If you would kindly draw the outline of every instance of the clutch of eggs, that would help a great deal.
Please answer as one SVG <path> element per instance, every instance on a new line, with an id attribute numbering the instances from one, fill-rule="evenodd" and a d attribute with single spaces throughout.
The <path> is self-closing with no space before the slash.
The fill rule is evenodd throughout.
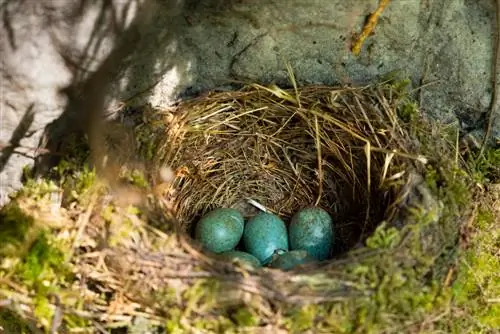
<path id="1" fill-rule="evenodd" d="M 255 268 L 264 265 L 283 270 L 289 270 L 298 265 L 324 260 L 330 257 L 334 239 L 332 219 L 329 214 L 321 208 L 313 207 L 300 210 L 293 217 L 288 228 L 282 219 L 274 214 L 266 213 L 261 213 L 248 220 L 245 225 L 243 217 L 237 210 L 228 208 L 221 208 L 211 211 L 198 222 L 195 236 L 205 249 L 218 254 L 221 258 Z M 246 252 L 235 249 L 241 240 Z"/>

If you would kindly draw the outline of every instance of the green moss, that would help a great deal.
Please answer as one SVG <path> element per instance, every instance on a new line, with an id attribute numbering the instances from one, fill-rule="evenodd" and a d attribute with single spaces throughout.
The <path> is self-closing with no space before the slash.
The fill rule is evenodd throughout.
<path id="1" fill-rule="evenodd" d="M 398 100 L 398 102 L 396 105 L 396 112 L 398 116 L 404 123 L 409 124 L 413 123 L 417 120 L 420 115 L 418 104 L 413 100 L 410 94 L 411 82 L 408 78 L 404 78 L 402 72 L 398 71 L 393 71 L 385 75 L 383 81 L 386 82 L 386 87 L 389 87 Z"/>
<path id="2" fill-rule="evenodd" d="M 51 322 L 54 315 L 54 311 L 49 301 L 47 295 L 39 294 L 35 297 L 34 314 L 38 320 L 44 328 L 49 328 Z"/>
<path id="3" fill-rule="evenodd" d="M 419 115 L 419 109 L 417 104 L 413 102 L 406 102 L 408 103 L 404 103 L 397 108 L 397 113 L 400 118 L 404 122 L 409 123 L 415 120 Z"/>
<path id="4" fill-rule="evenodd" d="M 38 291 L 45 291 L 49 289 L 46 286 L 47 282 L 57 281 L 60 274 L 65 274 L 66 269 L 64 265 L 64 255 L 61 250 L 52 245 L 46 233 L 42 233 L 35 242 L 21 262 L 17 271 L 24 282 L 33 287 Z"/>
<path id="5" fill-rule="evenodd" d="M 317 314 L 320 309 L 314 305 L 308 305 L 306 306 L 292 309 L 286 314 L 285 323 L 289 331 L 293 333 L 299 333 L 315 327 L 315 321 Z"/>
<path id="6" fill-rule="evenodd" d="M 498 223 L 492 212 L 483 207 L 479 212 L 473 226 L 476 230 L 476 234 L 471 241 L 470 247 L 464 251 L 459 262 L 458 275 L 453 287 L 454 304 L 457 308 L 462 310 L 466 316 L 462 321 L 462 325 L 469 327 L 486 328 L 500 328 L 500 306 L 497 299 L 500 294 L 500 260 L 497 253 L 500 245 L 500 236 L 497 225 Z"/>
<path id="7" fill-rule="evenodd" d="M 90 328 L 90 327 L 92 323 L 89 319 L 85 319 L 79 316 L 72 314 L 65 314 L 64 316 L 64 320 L 67 325 L 68 328 Z"/>
<path id="8" fill-rule="evenodd" d="M 55 245 L 52 240 L 53 236 L 44 231 L 39 234 L 25 255 L 18 261 L 11 274 L 18 278 L 22 285 L 30 291 L 34 301 L 34 313 L 40 323 L 45 327 L 49 326 L 51 320 L 53 315 L 53 308 L 49 301 L 49 296 L 54 293 L 58 293 L 67 281 L 71 281 L 69 269 L 64 262 L 64 252 Z"/>
<path id="9" fill-rule="evenodd" d="M 69 195 L 69 199 L 78 201 L 82 202 L 83 201 L 88 200 L 89 194 L 94 188 L 97 178 L 96 173 L 94 169 L 90 169 L 88 166 L 84 166 L 82 169 L 66 179 L 63 183 L 63 187 Z"/>
<path id="10" fill-rule="evenodd" d="M 230 316 L 234 321 L 237 326 L 245 327 L 250 326 L 255 326 L 259 324 L 259 319 L 258 315 L 253 310 L 245 307 L 241 307 L 236 310 L 232 312 Z"/>
<path id="11" fill-rule="evenodd" d="M 164 134 L 163 122 L 161 119 L 161 115 L 156 114 L 156 115 L 149 113 L 146 110 L 143 119 L 143 123 L 139 125 L 135 128 L 135 136 L 139 153 L 141 157 L 142 157 L 148 161 L 154 161 L 157 156 L 158 148 L 158 136 Z"/>
<path id="12" fill-rule="evenodd" d="M 51 194 L 60 190 L 58 186 L 54 181 L 45 179 L 38 180 L 32 179 L 28 179 L 25 183 L 23 187 L 13 197 L 28 197 L 36 201 L 39 201 L 45 198 Z"/>
<path id="13" fill-rule="evenodd" d="M 378 226 L 376 230 L 366 241 L 367 247 L 376 249 L 387 248 L 392 248 L 399 244 L 401 238 L 401 234 L 399 230 L 393 227 L 386 228 L 386 222 L 384 222 Z"/>
<path id="14" fill-rule="evenodd" d="M 192 320 L 192 326 L 196 329 L 203 332 L 214 333 L 223 333 L 234 332 L 234 325 L 229 319 L 222 316 L 216 316 L 212 317 L 199 317 Z M 188 328 L 185 329 L 188 330 Z"/>
<path id="15" fill-rule="evenodd" d="M 500 148 L 494 148 L 490 147 L 485 150 L 484 154 L 477 159 L 470 162 L 470 166 L 473 171 L 473 176 L 475 181 L 480 183 L 493 182 L 498 182 L 500 179 Z"/>
<path id="16" fill-rule="evenodd" d="M 343 312 L 353 315 L 352 323 L 344 321 L 343 332 L 349 333 L 353 332 L 372 333 L 377 333 L 381 331 L 392 332 L 406 332 L 402 327 L 406 318 L 416 322 L 424 320 L 428 314 L 446 304 L 449 298 L 440 288 L 439 284 L 435 282 L 427 283 L 421 268 L 433 265 L 417 261 L 409 261 L 409 263 L 402 263 L 394 259 L 392 252 L 388 251 L 377 255 L 378 260 L 374 262 L 374 258 L 364 261 L 364 270 L 358 271 L 359 264 L 353 264 L 351 269 L 358 277 L 360 282 L 366 282 L 367 286 L 363 288 L 364 293 L 368 293 L 370 297 L 353 299 L 349 308 Z M 403 258 L 411 259 L 409 254 L 399 254 Z M 400 248 L 397 252 L 403 252 Z"/>
<path id="17" fill-rule="evenodd" d="M 19 255 L 23 252 L 30 243 L 36 233 L 34 230 L 34 219 L 21 210 L 16 202 L 12 202 L 0 210 L 0 257 Z"/>
<path id="18" fill-rule="evenodd" d="M 381 81 L 391 88 L 394 92 L 401 96 L 408 96 L 409 90 L 411 86 L 411 82 L 409 78 L 406 77 L 404 73 L 400 70 L 394 70 L 384 74 L 381 78 Z"/>
<path id="19" fill-rule="evenodd" d="M 0 308 L 0 331 L 3 333 L 8 333 L 25 334 L 32 333 L 29 325 L 26 320 L 21 317 L 16 313 L 8 309 L 4 308 Z"/>
<path id="20" fill-rule="evenodd" d="M 143 172 L 139 170 L 135 169 L 134 169 L 124 175 L 124 176 L 128 181 L 131 184 L 141 188 L 146 189 L 150 186 Z"/>
<path id="21" fill-rule="evenodd" d="M 167 313 L 166 318 L 168 319 L 166 322 L 165 327 L 168 333 L 184 333 L 182 324 L 181 323 L 182 312 L 180 308 L 179 308 L 171 307 L 173 308 L 169 308 L 166 312 Z"/>

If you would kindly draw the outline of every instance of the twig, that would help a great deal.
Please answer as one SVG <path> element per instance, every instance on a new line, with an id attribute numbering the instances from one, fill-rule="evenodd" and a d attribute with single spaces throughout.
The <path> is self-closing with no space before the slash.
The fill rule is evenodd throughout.
<path id="1" fill-rule="evenodd" d="M 66 260 L 68 264 L 70 262 L 74 254 L 75 250 L 79 247 L 79 243 L 82 236 L 89 221 L 95 205 L 97 200 L 97 197 L 94 193 L 85 213 L 81 216 L 80 216 L 78 224 L 79 226 L 77 233 L 73 242 L 72 248 Z"/>
<path id="2" fill-rule="evenodd" d="M 485 133 L 481 146 L 479 153 L 476 160 L 480 159 L 488 142 L 492 129 L 493 121 L 495 114 L 498 96 L 497 89 L 497 73 L 499 65 L 500 43 L 499 41 L 500 37 L 500 0 L 496 0 L 496 35 L 494 47 L 494 51 L 492 65 L 492 74 L 491 78 L 492 82 L 492 97 L 488 112 L 487 113 L 487 121 Z"/>
<path id="3" fill-rule="evenodd" d="M 266 213 L 267 213 L 271 212 L 264 206 L 258 202 L 252 199 L 248 198 L 247 201 L 250 204 L 260 210 Z"/>
<path id="4" fill-rule="evenodd" d="M 53 293 L 53 297 L 55 300 L 55 309 L 54 314 L 52 318 L 52 321 L 49 333 L 52 334 L 57 334 L 60 327 L 61 326 L 64 314 L 59 296 L 54 294 Z"/>
<path id="5" fill-rule="evenodd" d="M 2 150 L 6 148 L 10 148 L 14 149 L 19 148 L 35 152 L 35 154 L 47 154 L 58 155 L 62 155 L 62 153 L 58 152 L 53 152 L 45 148 L 28 147 L 28 146 L 15 145 L 7 144 L 0 142 L 0 150 Z"/>
<path id="6" fill-rule="evenodd" d="M 361 33 L 354 43 L 351 50 L 355 56 L 359 55 L 362 46 L 367 37 L 372 33 L 377 23 L 379 17 L 382 13 L 385 7 L 389 4 L 390 0 L 381 0 L 378 7 L 369 17 Z"/>
<path id="7" fill-rule="evenodd" d="M 449 287 L 455 270 L 452 266 L 448 271 L 447 275 L 443 284 L 444 287 Z"/>
<path id="8" fill-rule="evenodd" d="M 318 173 L 318 181 L 319 185 L 318 196 L 315 204 L 316 206 L 320 203 L 323 193 L 323 172 L 322 163 L 321 142 L 319 136 L 319 127 L 318 120 L 317 116 L 314 117 L 315 123 L 315 137 L 317 153 Z"/>
<path id="9" fill-rule="evenodd" d="M 95 327 L 101 334 L 109 334 L 110 332 L 105 329 L 101 324 L 94 320 L 92 320 L 92 323 Z"/>

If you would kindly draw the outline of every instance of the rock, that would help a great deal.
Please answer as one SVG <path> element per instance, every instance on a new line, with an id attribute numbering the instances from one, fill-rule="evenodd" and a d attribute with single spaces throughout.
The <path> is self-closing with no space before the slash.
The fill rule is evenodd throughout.
<path id="1" fill-rule="evenodd" d="M 465 1 L 392 1 L 381 16 L 373 34 L 365 41 L 360 56 L 356 57 L 350 52 L 351 36 L 360 32 L 366 16 L 375 10 L 378 1 L 308 0 L 284 1 L 216 0 L 110 1 L 108 5 L 78 0 L 45 3 L 8 1 L 1 9 L 4 22 L 0 29 L 1 89 L 0 105 L 0 203 L 7 202 L 7 194 L 19 187 L 23 165 L 34 164 L 35 148 L 48 142 L 50 150 L 57 150 L 61 146 L 56 143 L 77 125 L 86 123 L 80 118 L 96 119 L 88 110 L 96 110 L 98 115 L 115 110 L 121 100 L 136 105 L 147 101 L 157 106 L 167 106 L 177 98 L 216 88 L 233 88 L 228 80 L 237 79 L 288 84 L 285 61 L 292 65 L 298 84 L 364 84 L 378 81 L 388 73 L 398 71 L 412 80 L 413 85 L 428 84 L 415 94 L 427 114 L 443 122 L 466 123 L 470 131 L 480 126 L 491 97 L 491 63 L 493 51 L 494 2 L 489 0 Z M 500 123 L 496 120 L 492 134 L 498 137 Z M 114 29 L 110 19 L 114 12 L 116 19 Z M 43 165 L 46 160 L 38 158 L 37 165 Z M 103 17 L 104 25 L 99 25 L 98 17 Z"/>

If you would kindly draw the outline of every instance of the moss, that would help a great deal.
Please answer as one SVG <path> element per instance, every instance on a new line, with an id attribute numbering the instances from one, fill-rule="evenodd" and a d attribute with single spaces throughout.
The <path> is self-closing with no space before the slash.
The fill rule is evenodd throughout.
<path id="1" fill-rule="evenodd" d="M 23 211 L 16 202 L 12 202 L 0 210 L 0 257 L 19 255 L 28 247 L 37 233 L 34 229 L 34 219 Z"/>
<path id="2" fill-rule="evenodd" d="M 290 332 L 295 333 L 299 333 L 315 327 L 317 314 L 317 313 L 322 310 L 314 305 L 308 305 L 303 307 L 295 308 L 291 310 L 285 314 L 285 325 Z"/>
<path id="3" fill-rule="evenodd" d="M 66 269 L 64 265 L 64 255 L 61 250 L 52 245 L 46 233 L 41 233 L 20 264 L 18 269 L 16 270 L 24 282 L 33 287 L 38 291 L 44 291 L 48 290 L 46 282 L 56 281 L 58 276 L 65 273 Z"/>
<path id="4" fill-rule="evenodd" d="M 135 169 L 132 170 L 128 172 L 126 172 L 123 176 L 129 183 L 140 188 L 146 189 L 150 186 L 143 172 L 139 170 Z"/>
<path id="5" fill-rule="evenodd" d="M 7 276 L 14 278 L 26 289 L 28 289 L 34 300 L 34 314 L 41 325 L 45 327 L 49 326 L 53 313 L 53 308 L 49 300 L 49 296 L 54 293 L 58 293 L 67 281 L 71 281 L 71 277 L 69 269 L 64 260 L 64 251 L 58 248 L 58 245 L 54 244 L 54 237 L 45 230 L 40 229 L 36 237 L 31 240 L 30 245 L 23 253 L 9 254 L 9 258 L 15 260 L 12 262 L 14 266 L 7 269 L 8 271 Z M 15 245 L 19 240 L 10 241 L 10 246 Z M 31 232 L 26 233 L 28 236 Z"/>
<path id="6" fill-rule="evenodd" d="M 417 104 L 412 102 L 409 102 L 402 104 L 397 110 L 398 115 L 403 122 L 408 123 L 412 122 L 418 117 L 419 113 L 419 109 Z"/>
<path id="7" fill-rule="evenodd" d="M 397 263 L 388 251 L 387 253 L 377 255 L 379 260 L 370 267 L 368 260 L 364 265 L 364 270 L 360 272 L 357 264 L 352 265 L 354 271 L 368 286 L 365 290 L 371 296 L 353 300 L 352 304 L 345 312 L 353 315 L 352 323 L 346 322 L 344 328 L 346 333 L 357 332 L 376 333 L 381 331 L 392 332 L 405 332 L 404 323 L 410 320 L 416 322 L 424 321 L 428 314 L 445 305 L 448 299 L 436 282 L 426 283 L 423 277 L 420 266 L 426 266 L 430 265 L 414 263 Z M 407 254 L 402 256 L 410 258 Z"/>
<path id="8" fill-rule="evenodd" d="M 163 122 L 160 118 L 164 116 L 160 113 L 152 113 L 150 107 L 145 107 L 143 114 L 143 122 L 135 127 L 135 136 L 137 144 L 139 155 L 147 161 L 154 161 L 157 154 L 158 146 L 157 142 L 159 138 L 158 137 L 165 133 L 162 130 Z"/>
<path id="9" fill-rule="evenodd" d="M 403 77 L 401 72 L 397 71 L 393 71 L 385 75 L 383 81 L 386 82 L 386 86 L 390 87 L 391 91 L 396 95 L 398 99 L 398 103 L 396 105 L 396 111 L 398 116 L 405 124 L 409 124 L 413 123 L 417 120 L 420 115 L 418 104 L 414 101 L 411 95 L 411 81 L 408 79 Z"/>
<path id="10" fill-rule="evenodd" d="M 473 171 L 473 176 L 475 181 L 481 183 L 494 182 L 498 182 L 500 179 L 500 148 L 496 148 L 490 147 L 485 150 L 484 154 L 477 159 L 470 162 L 470 166 Z"/>
<path id="11" fill-rule="evenodd" d="M 500 328 L 500 306 L 496 300 L 500 294 L 500 260 L 497 253 L 500 245 L 500 236 L 497 226 L 498 222 L 492 212 L 486 208 L 482 208 L 479 212 L 473 226 L 476 232 L 476 234 L 472 240 L 469 248 L 463 252 L 458 267 L 458 275 L 453 287 L 454 304 L 457 308 L 462 310 L 466 316 L 462 321 L 462 326 L 481 328 Z"/>
<path id="12" fill-rule="evenodd" d="M 65 314 L 64 317 L 64 321 L 66 324 L 68 328 L 79 328 L 77 329 L 86 328 L 90 328 L 92 323 L 90 320 L 82 318 L 82 317 L 72 314 Z"/>
<path id="13" fill-rule="evenodd" d="M 83 166 L 81 170 L 74 172 L 74 174 L 65 178 L 62 182 L 62 186 L 65 191 L 66 195 L 65 202 L 76 201 L 82 202 L 82 204 L 85 204 L 93 190 L 98 190 L 95 188 L 96 184 L 97 176 L 95 170 L 91 169 L 87 166 Z"/>
<path id="14" fill-rule="evenodd" d="M 14 195 L 14 198 L 27 197 L 35 201 L 39 201 L 45 198 L 51 194 L 58 191 L 60 189 L 54 180 L 44 179 L 37 180 L 33 179 L 27 179 L 23 187 Z"/>
<path id="15" fill-rule="evenodd" d="M 35 307 L 33 311 L 44 327 L 48 327 L 53 315 L 53 308 L 48 300 L 51 294 L 58 293 L 65 284 L 66 281 L 71 280 L 69 276 L 70 273 L 64 260 L 64 252 L 55 245 L 52 240 L 52 236 L 42 233 L 33 244 L 29 251 L 18 265 L 15 271 L 15 275 L 18 276 L 25 286 L 29 288 L 34 294 Z"/>
<path id="16" fill-rule="evenodd" d="M 383 222 L 382 224 L 378 226 L 376 230 L 366 241 L 367 247 L 375 249 L 388 248 L 393 248 L 400 243 L 401 238 L 401 234 L 399 230 L 393 227 L 387 228 L 386 223 L 387 222 Z"/>
<path id="17" fill-rule="evenodd" d="M 233 311 L 229 316 L 234 322 L 236 326 L 242 327 L 257 326 L 259 323 L 259 317 L 254 310 L 251 309 L 246 307 L 241 307 Z"/>
<path id="18" fill-rule="evenodd" d="M 165 327 L 168 333 L 183 333 L 183 327 L 181 324 L 182 311 L 178 308 L 171 308 L 167 310 L 167 314 L 166 318 L 168 319 L 166 322 Z"/>
<path id="19" fill-rule="evenodd" d="M 454 332 L 472 331 L 485 332 L 494 328 L 500 328 L 500 306 L 497 299 L 500 294 L 500 260 L 498 256 L 498 250 L 500 246 L 500 234 L 498 228 L 499 214 L 495 205 L 499 205 L 493 197 L 500 195 L 496 193 L 491 195 L 493 199 L 488 201 L 488 194 L 481 196 L 478 201 L 478 209 L 477 214 L 467 232 L 469 241 L 466 249 L 461 250 L 459 260 L 457 264 L 457 277 L 452 287 L 453 297 L 452 306 L 456 313 L 462 314 L 460 318 L 451 317 L 449 327 Z M 499 180 L 500 160 L 500 149 L 488 148 L 480 158 L 474 161 L 469 161 L 475 181 L 481 184 Z"/>
<path id="20" fill-rule="evenodd" d="M 4 308 L 0 308 L 0 331 L 3 333 L 8 333 L 25 334 L 32 333 L 29 324 L 20 316 L 16 313 L 8 309 Z"/>

